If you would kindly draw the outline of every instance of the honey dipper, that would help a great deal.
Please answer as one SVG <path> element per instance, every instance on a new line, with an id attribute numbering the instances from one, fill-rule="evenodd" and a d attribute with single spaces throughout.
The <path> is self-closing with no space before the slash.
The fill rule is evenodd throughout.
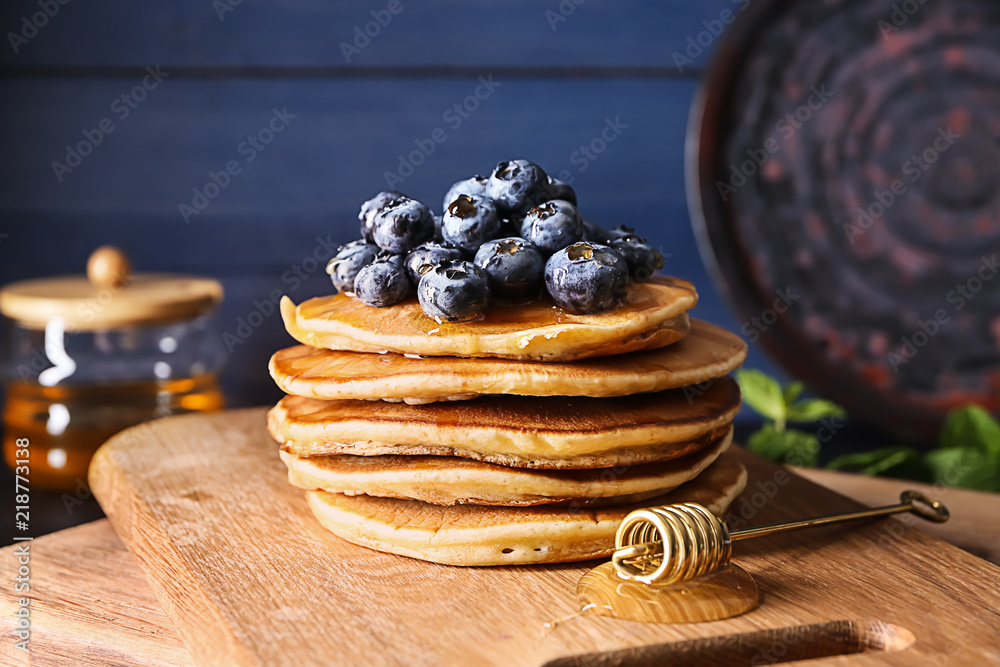
<path id="1" fill-rule="evenodd" d="M 612 562 L 619 577 L 647 584 L 668 584 L 681 582 L 715 571 L 729 564 L 732 554 L 732 541 L 762 536 L 797 529 L 906 512 L 912 512 L 925 519 L 940 523 L 948 520 L 951 514 L 942 503 L 919 492 L 908 490 L 901 494 L 900 503 L 851 513 L 769 525 L 730 532 L 724 522 L 700 504 L 682 503 L 636 510 L 627 515 L 618 529 Z"/>

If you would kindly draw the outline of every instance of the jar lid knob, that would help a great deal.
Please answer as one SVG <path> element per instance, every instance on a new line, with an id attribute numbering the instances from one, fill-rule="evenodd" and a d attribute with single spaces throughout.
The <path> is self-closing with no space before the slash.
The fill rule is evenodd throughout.
<path id="1" fill-rule="evenodd" d="M 131 266 L 128 258 L 123 251 L 114 246 L 106 245 L 98 248 L 90 255 L 87 265 L 87 274 L 89 282 L 97 287 L 115 289 L 125 286 L 131 278 Z"/>
<path id="2" fill-rule="evenodd" d="M 168 273 L 132 273 L 130 260 L 120 249 L 112 246 L 102 246 L 93 251 L 87 262 L 87 276 L 71 275 L 23 280 L 0 287 L 0 313 L 18 322 L 21 327 L 43 330 L 56 318 L 62 319 L 67 331 L 103 331 L 117 328 L 189 321 L 211 312 L 223 300 L 223 287 L 217 280 L 198 276 Z"/>

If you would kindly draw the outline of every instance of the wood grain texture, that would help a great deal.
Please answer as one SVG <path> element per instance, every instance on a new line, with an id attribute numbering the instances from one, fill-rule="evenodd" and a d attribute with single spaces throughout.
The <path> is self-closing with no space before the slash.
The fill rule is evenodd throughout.
<path id="1" fill-rule="evenodd" d="M 15 649 L 12 632 L 16 597 L 12 583 L 4 585 L 0 601 L 3 640 L 0 644 L 0 663 L 7 665 L 76 665 L 80 667 L 188 667 L 193 664 L 189 653 L 153 594 L 134 558 L 105 519 L 42 537 L 30 542 L 31 654 Z M 0 575 L 4 582 L 14 582 L 18 565 L 15 545 L 0 550 Z"/>
<path id="2" fill-rule="evenodd" d="M 47 66 L 78 63 L 94 66 L 142 66 L 155 62 L 199 66 L 285 66 L 320 65 L 345 67 L 416 66 L 452 64 L 668 66 L 674 68 L 673 52 L 686 49 L 688 36 L 695 37 L 707 27 L 701 21 L 718 19 L 724 9 L 737 13 L 748 0 L 712 0 L 654 3 L 632 0 L 566 3 L 565 21 L 551 21 L 547 12 L 560 13 L 560 0 L 494 0 L 472 3 L 450 0 L 425 3 L 400 0 L 398 13 L 386 20 L 387 0 L 341 0 L 337 2 L 303 2 L 292 0 L 267 0 L 253 3 L 225 1 L 234 11 L 216 11 L 221 3 L 187 0 L 164 3 L 132 3 L 125 0 L 110 0 L 99 5 L 67 3 L 30 42 L 15 51 L 5 43 L 0 53 L 0 64 Z M 355 31 L 373 20 L 372 12 L 379 12 L 385 25 L 362 51 L 347 61 L 339 44 L 355 40 Z M 21 17 L 38 11 L 37 3 L 25 0 L 0 3 L 0 22 L 4 35 L 21 27 Z M 704 48 L 692 64 L 703 64 L 709 50 Z"/>
<path id="3" fill-rule="evenodd" d="M 788 647 L 791 636 L 797 653 L 842 648 L 847 639 L 873 646 L 906 644 L 900 638 L 911 632 L 917 641 L 904 650 L 851 656 L 829 664 L 984 664 L 1000 660 L 995 638 L 1000 569 L 926 535 L 897 519 L 790 534 L 739 544 L 736 560 L 757 579 L 765 601 L 758 611 L 722 622 L 685 626 L 645 625 L 577 615 L 573 590 L 586 565 L 465 569 L 435 565 L 369 551 L 340 541 L 319 528 L 298 492 L 287 484 L 275 445 L 263 431 L 263 409 L 173 418 L 117 436 L 102 449 L 91 470 L 91 487 L 148 576 L 150 583 L 199 664 L 291 665 L 380 663 L 385 664 L 540 664 L 581 655 L 675 643 L 685 656 L 697 651 L 752 648 L 751 657 Z M 752 476 L 749 488 L 733 508 L 732 521 L 754 524 L 857 508 L 857 504 L 743 453 Z M 801 629 L 783 636 L 783 628 L 822 624 L 821 631 Z M 871 628 L 869 621 L 893 624 L 902 631 Z"/>
<path id="4" fill-rule="evenodd" d="M 442 198 L 452 182 L 493 169 L 500 160 L 521 156 L 534 160 L 554 176 L 573 180 L 583 213 L 609 226 L 646 213 L 654 200 L 659 203 L 656 219 L 636 226 L 649 236 L 658 221 L 675 215 L 686 223 L 682 154 L 688 106 L 696 88 L 696 81 L 640 81 L 534 80 L 493 76 L 489 67 L 456 79 L 363 81 L 233 80 L 220 82 L 174 79 L 164 66 L 162 82 L 133 110 L 113 102 L 141 83 L 143 79 L 0 79 L 0 95 L 20 102 L 6 111 L 8 123 L 0 127 L 0 139 L 8 152 L 0 184 L 0 208 L 46 222 L 97 213 L 129 212 L 133 221 L 161 222 L 175 234 L 210 233 L 215 225 L 250 224 L 254 233 L 268 232 L 275 245 L 262 244 L 263 239 L 230 239 L 257 248 L 257 254 L 229 257 L 244 266 L 300 260 L 299 247 L 284 224 L 318 224 L 315 233 L 345 232 L 357 237 L 357 211 L 363 201 L 391 185 L 440 211 Z M 201 212 L 186 223 L 177 206 L 182 202 L 192 205 L 194 187 L 203 190 L 211 172 L 224 171 L 229 160 L 241 168 Z M 52 162 L 67 163 L 67 145 L 75 147 L 106 118 L 114 126 L 71 172 L 56 174 Z M 157 253 L 124 246 L 136 271 L 147 270 L 143 253 L 156 258 Z M 275 107 L 288 125 L 268 138 Z M 246 138 L 266 130 L 256 149 Z M 123 224 L 110 218 L 101 225 L 112 229 Z M 200 247 L 194 257 L 217 256 Z M 597 139 L 596 150 L 579 150 Z M 302 241 L 312 248 L 315 234 Z M 400 167 L 401 157 L 413 171 Z"/>
<path id="5" fill-rule="evenodd" d="M 66 664 L 64 646 L 73 645 L 73 638 L 88 637 L 88 644 L 74 646 L 74 656 L 83 666 L 126 665 L 168 665 L 179 667 L 194 665 L 185 649 L 177 650 L 183 643 L 145 579 L 141 570 L 106 518 L 80 527 L 66 530 L 38 539 L 32 556 L 37 586 L 42 581 L 46 587 L 37 590 L 33 599 L 36 621 L 43 616 L 46 630 L 33 645 L 32 664 L 43 667 Z M 944 497 L 954 517 L 946 525 L 920 524 L 920 531 L 935 534 L 976 554 L 992 556 L 993 563 L 1000 563 L 1000 534 L 995 529 L 995 517 L 1000 511 L 1000 495 L 948 489 L 932 491 Z M 866 504 L 879 505 L 894 497 L 901 488 L 918 488 L 914 483 L 828 471 L 795 468 L 796 473 Z M 0 595 L 3 622 L 0 632 L 11 632 L 12 591 L 6 587 Z M 9 576 L 15 547 L 0 549 L 1 576 Z M 137 638 L 133 628 L 138 608 L 147 626 Z M 74 601 L 67 615 L 56 602 Z M 24 655 L 0 653 L 13 664 Z M 655 652 L 655 645 L 636 654 L 645 657 Z M 99 604 L 82 605 L 79 600 L 99 600 Z M 675 661 L 679 652 L 675 644 L 670 658 Z"/>
<path id="6" fill-rule="evenodd" d="M 63 320 L 68 330 L 92 331 L 137 326 L 154 326 L 193 320 L 215 310 L 223 297 L 222 286 L 215 280 L 175 274 L 138 274 L 129 278 L 128 285 L 111 288 L 94 284 L 82 276 L 50 278 L 19 282 L 0 289 L 0 312 L 28 328 L 42 330 L 56 317 Z M 93 308 L 102 295 L 112 295 L 100 309 Z"/>
<path id="7" fill-rule="evenodd" d="M 793 468 L 797 474 L 817 484 L 833 489 L 844 495 L 865 505 L 876 506 L 895 502 L 902 491 L 913 489 L 920 491 L 943 502 L 952 513 L 952 519 L 943 524 L 922 523 L 920 530 L 948 542 L 1000 566 L 1000 494 L 940 486 L 910 481 L 875 477 L 820 469 Z"/>

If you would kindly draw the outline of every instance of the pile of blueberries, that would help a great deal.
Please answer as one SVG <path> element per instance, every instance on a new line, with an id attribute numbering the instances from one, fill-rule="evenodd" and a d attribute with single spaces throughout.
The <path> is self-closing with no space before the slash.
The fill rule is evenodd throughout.
<path id="1" fill-rule="evenodd" d="M 593 313 L 611 309 L 623 303 L 629 281 L 644 282 L 665 265 L 663 255 L 622 224 L 608 231 L 579 215 L 575 191 L 567 184 L 550 177 L 537 165 L 524 159 L 500 162 L 489 177 L 476 176 L 454 183 L 445 195 L 443 216 L 434 216 L 426 205 L 399 192 L 383 191 L 363 204 L 359 214 L 362 238 L 343 246 L 326 267 L 334 286 L 373 307 L 390 306 L 406 298 L 414 287 L 424 313 L 439 321 L 468 321 L 481 317 L 492 302 L 519 304 L 539 298 L 543 287 L 557 305 L 573 313 Z"/>

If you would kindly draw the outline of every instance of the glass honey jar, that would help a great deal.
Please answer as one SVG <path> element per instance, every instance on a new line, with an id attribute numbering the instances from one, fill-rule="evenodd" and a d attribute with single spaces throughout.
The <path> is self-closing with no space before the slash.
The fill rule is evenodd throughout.
<path id="1" fill-rule="evenodd" d="M 87 276 L 56 277 L 11 283 L 0 289 L 0 313 L 4 314 L 3 373 L 5 391 L 3 452 L 6 463 L 14 469 L 16 460 L 23 459 L 25 438 L 30 446 L 30 487 L 69 491 L 86 478 L 89 461 L 97 448 L 118 431 L 148 420 L 186 412 L 221 410 L 224 401 L 216 378 L 226 354 L 212 325 L 213 314 L 223 297 L 222 284 L 209 278 L 170 274 L 132 274 L 127 257 L 117 248 L 106 246 L 95 250 L 88 261 Z"/>

